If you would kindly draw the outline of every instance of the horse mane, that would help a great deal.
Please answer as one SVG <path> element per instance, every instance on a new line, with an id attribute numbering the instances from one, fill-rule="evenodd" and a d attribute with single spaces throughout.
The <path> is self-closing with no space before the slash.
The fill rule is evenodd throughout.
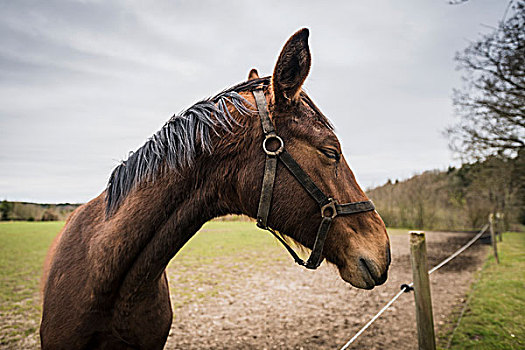
<path id="1" fill-rule="evenodd" d="M 234 125 L 239 126 L 238 122 L 233 118 L 228 109 L 228 102 L 235 110 L 244 115 L 254 113 L 253 106 L 238 93 L 252 90 L 257 87 L 267 87 L 270 83 L 270 77 L 265 77 L 244 82 L 227 89 L 214 96 L 200 101 L 182 112 L 171 117 L 162 128 L 146 141 L 144 145 L 134 152 L 130 152 L 127 160 L 123 160 L 111 173 L 106 190 L 106 216 L 109 217 L 119 206 L 127 195 L 139 184 L 146 179 L 153 181 L 163 165 L 167 166 L 170 170 L 179 171 L 192 166 L 198 154 L 202 152 L 210 154 L 213 147 L 210 135 L 212 132 L 218 135 L 220 131 L 230 132 Z"/>

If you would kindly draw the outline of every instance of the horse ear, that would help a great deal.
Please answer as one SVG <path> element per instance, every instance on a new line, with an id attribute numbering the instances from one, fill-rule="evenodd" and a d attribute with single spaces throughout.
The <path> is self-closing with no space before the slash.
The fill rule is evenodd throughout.
<path id="1" fill-rule="evenodd" d="M 308 44 L 309 29 L 303 28 L 295 33 L 285 44 L 280 54 L 274 69 L 272 80 L 272 84 L 275 98 L 277 103 L 282 102 L 287 102 L 298 98 L 302 85 L 306 78 L 309 72 L 311 63 L 311 57 Z"/>
<path id="2" fill-rule="evenodd" d="M 248 77 L 248 81 L 256 79 L 259 79 L 259 75 L 257 69 L 254 68 L 250 70 Z"/>

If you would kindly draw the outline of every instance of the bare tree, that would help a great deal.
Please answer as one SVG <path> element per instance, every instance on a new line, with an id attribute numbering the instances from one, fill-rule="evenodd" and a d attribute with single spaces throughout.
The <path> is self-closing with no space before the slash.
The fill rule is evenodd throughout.
<path id="1" fill-rule="evenodd" d="M 464 87 L 454 91 L 454 103 L 459 122 L 445 130 L 450 139 L 451 148 L 466 159 L 482 159 L 495 154 L 513 158 L 525 145 L 525 0 L 516 0 L 512 6 L 508 18 L 502 21 L 492 33 L 473 43 L 455 57 L 463 73 Z"/>

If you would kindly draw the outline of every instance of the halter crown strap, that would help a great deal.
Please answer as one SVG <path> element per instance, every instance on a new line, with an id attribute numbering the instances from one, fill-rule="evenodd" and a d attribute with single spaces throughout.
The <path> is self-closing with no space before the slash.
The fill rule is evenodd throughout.
<path id="1" fill-rule="evenodd" d="M 267 154 L 266 159 L 261 194 L 258 207 L 257 220 L 257 226 L 264 229 L 267 229 L 267 222 L 270 209 L 277 166 L 277 157 Z M 258 89 L 253 91 L 258 109 L 262 127 L 265 135 L 275 134 L 275 130 L 272 122 L 269 117 L 266 101 L 263 91 Z"/>
<path id="2" fill-rule="evenodd" d="M 262 89 L 257 89 L 253 91 L 253 94 L 257 105 L 263 131 L 265 135 L 271 133 L 275 133 L 275 131 L 273 123 L 269 117 L 267 105 L 266 98 Z"/>
<path id="3" fill-rule="evenodd" d="M 325 241 L 332 222 L 336 216 L 353 214 L 375 210 L 374 203 L 367 201 L 339 204 L 333 199 L 325 195 L 289 153 L 284 149 L 284 141 L 276 134 L 274 125 L 269 116 L 265 95 L 261 87 L 253 91 L 265 137 L 262 145 L 266 155 L 264 174 L 257 214 L 257 226 L 270 232 L 282 243 L 298 264 L 310 269 L 315 269 L 320 266 L 323 259 L 322 253 Z M 280 235 L 267 225 L 275 181 L 278 159 L 284 164 L 287 169 L 303 187 L 319 206 L 321 210 L 321 221 L 310 257 L 306 262 L 298 256 Z M 275 150 L 268 149 L 267 144 L 271 140 L 278 141 L 281 145 Z"/>

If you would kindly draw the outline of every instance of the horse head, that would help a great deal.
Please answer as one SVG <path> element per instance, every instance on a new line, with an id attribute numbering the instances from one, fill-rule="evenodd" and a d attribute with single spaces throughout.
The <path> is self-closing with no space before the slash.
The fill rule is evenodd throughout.
<path id="1" fill-rule="evenodd" d="M 368 198 L 357 182 L 342 153 L 341 146 L 330 122 L 301 88 L 310 70 L 311 57 L 308 45 L 308 29 L 301 29 L 289 39 L 280 53 L 271 78 L 259 78 L 256 70 L 251 71 L 248 78 L 256 87 L 259 82 L 263 91 L 269 117 L 279 138 L 269 137 L 275 144 L 265 143 L 265 147 L 275 149 L 284 148 L 318 188 L 330 198 L 340 203 L 367 202 Z M 321 254 L 330 262 L 336 265 L 343 280 L 357 287 L 368 289 L 385 282 L 390 261 L 389 239 L 382 219 L 372 206 L 370 210 L 333 217 Z M 282 235 L 309 249 L 313 248 L 317 238 L 321 221 L 325 214 L 320 213 L 320 205 L 287 167 L 278 161 L 268 217 L 264 225 L 276 230 Z M 239 201 L 243 203 L 241 211 L 253 217 L 257 217 L 260 204 L 259 197 L 261 190 L 266 156 L 261 146 L 265 137 L 259 118 L 251 118 L 243 123 L 248 127 L 241 148 L 236 149 L 242 159 L 237 165 Z M 257 103 L 250 91 L 242 95 L 256 107 Z"/>

